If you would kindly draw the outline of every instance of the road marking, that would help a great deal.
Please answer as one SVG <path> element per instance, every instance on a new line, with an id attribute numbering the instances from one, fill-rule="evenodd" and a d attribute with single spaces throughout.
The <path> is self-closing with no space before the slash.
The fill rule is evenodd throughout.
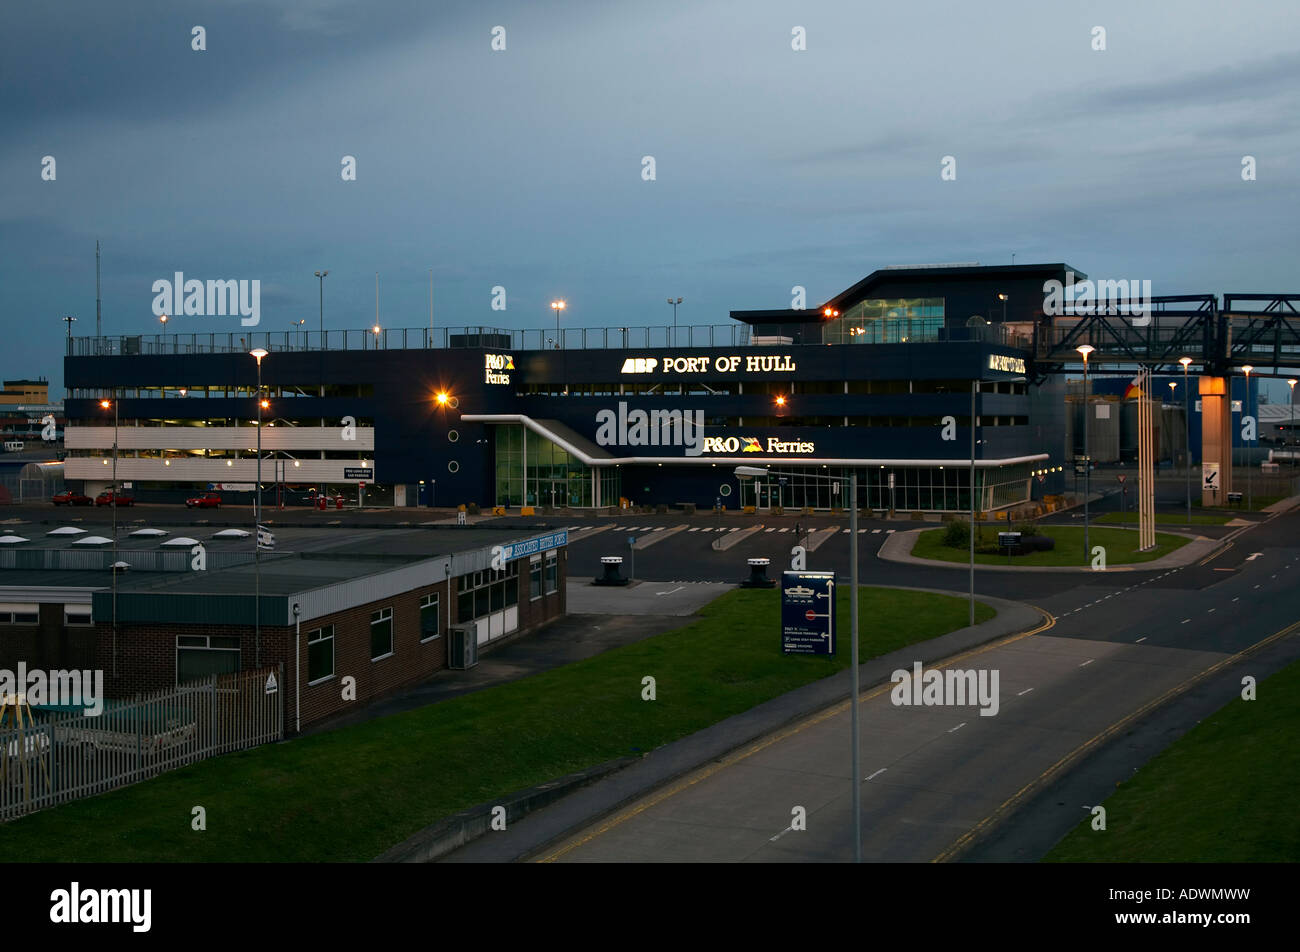
<path id="1" fill-rule="evenodd" d="M 688 532 L 694 532 L 701 531 L 699 527 L 693 527 L 688 530 Z"/>
<path id="2" fill-rule="evenodd" d="M 887 768 L 882 768 L 871 775 L 864 779 L 868 781 L 873 779 L 877 776 L 885 772 L 886 772 Z"/>
<path id="3" fill-rule="evenodd" d="M 886 529 L 886 534 L 891 534 L 895 533 L 896 530 L 892 529 L 888 529 L 887 531 Z"/>
<path id="4" fill-rule="evenodd" d="M 1086 666 L 1094 661 L 1096 659 L 1089 659 L 1079 665 L 1081 667 Z"/>
<path id="5" fill-rule="evenodd" d="M 960 729 L 965 726 L 967 722 L 962 722 L 955 727 L 947 731 L 948 733 L 952 733 Z"/>
<path id="6" fill-rule="evenodd" d="M 1182 623 L 1180 624 L 1188 624 L 1191 620 L 1189 617 L 1188 619 L 1184 619 Z"/>
<path id="7" fill-rule="evenodd" d="M 669 595 L 673 594 L 678 591 L 682 590 L 684 586 L 678 586 L 678 587 L 668 591 L 658 592 L 657 591 L 656 596 Z"/>
<path id="8" fill-rule="evenodd" d="M 1232 602 L 1234 602 L 1238 601 L 1239 597 L 1234 597 L 1232 600 Z"/>
<path id="9" fill-rule="evenodd" d="M 765 534 L 766 533 L 770 533 L 776 531 L 775 527 L 769 527 L 764 529 Z"/>
<path id="10" fill-rule="evenodd" d="M 1025 691 L 1018 692 L 1017 696 L 1021 696 L 1035 690 L 1031 687 L 1024 690 Z"/>
<path id="11" fill-rule="evenodd" d="M 1141 638 L 1137 639 L 1135 643 L 1140 643 L 1146 640 L 1148 636 L 1144 636 Z"/>
<path id="12" fill-rule="evenodd" d="M 880 534 L 882 530 L 880 528 L 877 528 L 872 530 L 872 534 Z"/>
<path id="13" fill-rule="evenodd" d="M 793 824 L 769 839 L 770 842 L 774 842 L 778 840 L 783 836 L 793 830 Z"/>
<path id="14" fill-rule="evenodd" d="M 610 818 L 603 825 L 557 849 L 531 861 L 541 863 L 554 862 L 563 856 L 662 802 L 707 779 L 720 771 L 740 762 L 785 739 L 836 716 L 849 708 L 852 699 L 845 700 L 785 730 L 772 733 L 756 742 L 745 750 L 734 753 L 645 799 L 621 813 Z M 1046 610 L 1030 605 L 1044 616 L 1045 621 L 1036 627 L 951 656 L 931 666 L 932 669 L 944 668 L 969 658 L 1050 630 L 1055 626 L 1056 618 Z M 858 703 L 861 704 L 894 690 L 895 682 L 889 681 L 859 696 Z M 888 768 L 883 768 L 871 776 L 876 776 Z"/>
<path id="15" fill-rule="evenodd" d="M 1262 556 L 1262 553 L 1258 552 L 1253 553 L 1244 560 L 1246 561 L 1251 561 L 1256 559 Z"/>

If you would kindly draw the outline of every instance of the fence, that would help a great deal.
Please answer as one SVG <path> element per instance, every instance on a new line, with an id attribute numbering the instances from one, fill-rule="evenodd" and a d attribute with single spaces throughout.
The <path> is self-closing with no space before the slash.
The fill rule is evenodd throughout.
<path id="1" fill-rule="evenodd" d="M 33 713 L 19 697 L 0 698 L 0 819 L 6 821 L 65 802 L 104 793 L 216 755 L 283 739 L 282 670 L 269 668 L 221 675 L 120 701 L 107 702 L 98 717 L 72 711 L 37 708 Z M 276 677 L 276 690 L 267 693 L 269 676 Z"/>

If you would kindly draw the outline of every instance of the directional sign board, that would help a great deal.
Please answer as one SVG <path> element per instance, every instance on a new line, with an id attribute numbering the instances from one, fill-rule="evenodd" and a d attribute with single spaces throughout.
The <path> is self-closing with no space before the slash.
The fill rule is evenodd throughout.
<path id="1" fill-rule="evenodd" d="M 367 467 L 344 467 L 344 479 L 351 480 L 370 480 L 373 475 L 373 470 Z"/>
<path id="2" fill-rule="evenodd" d="M 1220 473 L 1219 462 L 1206 462 L 1202 464 L 1203 472 L 1203 488 L 1213 492 L 1217 492 L 1221 486 L 1219 481 Z"/>
<path id="3" fill-rule="evenodd" d="M 783 571 L 782 576 L 782 650 L 784 654 L 835 654 L 835 574 L 831 572 Z"/>

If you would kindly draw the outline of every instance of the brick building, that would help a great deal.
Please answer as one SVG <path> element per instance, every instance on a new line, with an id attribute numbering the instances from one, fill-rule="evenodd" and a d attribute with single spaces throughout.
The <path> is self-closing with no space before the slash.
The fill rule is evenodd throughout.
<path id="1" fill-rule="evenodd" d="M 219 673 L 280 665 L 287 726 L 290 730 L 380 697 L 448 668 L 450 626 L 472 623 L 474 644 L 480 652 L 532 631 L 565 614 L 566 533 L 466 527 L 387 530 L 277 529 L 276 549 L 254 558 L 251 538 L 241 531 L 135 529 L 113 546 L 84 531 L 51 543 L 43 527 L 9 535 L 25 540 L 0 546 L 0 668 L 100 668 L 110 698 L 161 688 Z M 113 562 L 129 566 L 111 573 Z"/>

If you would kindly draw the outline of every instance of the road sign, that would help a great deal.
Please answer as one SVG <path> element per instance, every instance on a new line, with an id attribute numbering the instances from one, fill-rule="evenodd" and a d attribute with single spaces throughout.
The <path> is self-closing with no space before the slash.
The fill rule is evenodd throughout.
<path id="1" fill-rule="evenodd" d="M 374 471 L 367 467 L 344 467 L 344 479 L 368 480 L 372 478 Z"/>
<path id="2" fill-rule="evenodd" d="M 1217 492 L 1220 487 L 1219 481 L 1220 471 L 1219 463 L 1215 462 L 1206 462 L 1202 464 L 1203 474 L 1203 489 Z"/>
<path id="3" fill-rule="evenodd" d="M 1118 482 L 1122 484 L 1126 482 L 1126 474 L 1118 474 L 1117 477 Z"/>
<path id="4" fill-rule="evenodd" d="M 269 674 L 265 684 L 265 694 L 270 695 L 278 692 L 278 683 L 273 672 Z"/>
<path id="5" fill-rule="evenodd" d="M 830 572 L 785 571 L 782 574 L 782 650 L 784 654 L 835 654 L 835 574 Z"/>

